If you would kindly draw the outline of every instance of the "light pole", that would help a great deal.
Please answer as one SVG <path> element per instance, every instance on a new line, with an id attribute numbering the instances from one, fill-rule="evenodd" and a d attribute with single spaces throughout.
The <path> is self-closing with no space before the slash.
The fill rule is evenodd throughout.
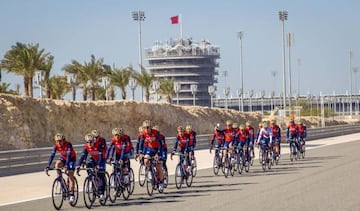
<path id="1" fill-rule="evenodd" d="M 288 75 L 289 85 L 289 106 L 291 109 L 291 102 L 292 96 L 293 92 L 292 94 L 291 72 L 291 48 L 293 44 L 293 41 L 294 37 L 293 33 L 288 33 L 287 39 L 288 43 L 287 41 L 288 49 L 288 71 L 289 77 Z"/>
<path id="2" fill-rule="evenodd" d="M 241 86 L 240 88 L 241 92 L 243 91 L 243 62 L 242 44 L 242 39 L 244 34 L 245 33 L 241 31 L 237 33 L 237 35 L 240 41 L 240 78 Z M 241 93 L 240 92 L 241 102 L 241 110 L 239 109 L 242 113 L 244 111 L 243 102 L 243 93 Z"/>
<path id="3" fill-rule="evenodd" d="M 249 97 L 250 101 L 249 105 L 250 105 L 249 111 L 252 112 L 252 99 L 254 92 L 255 91 L 251 90 L 249 92 Z"/>
<path id="4" fill-rule="evenodd" d="M 195 103 L 195 96 L 198 90 L 198 86 L 195 84 L 191 84 L 190 88 L 193 96 L 193 106 L 197 105 Z"/>
<path id="5" fill-rule="evenodd" d="M 211 98 L 211 108 L 213 108 L 213 97 L 215 93 L 216 89 L 216 88 L 217 87 L 212 85 L 208 87 L 208 92 Z"/>
<path id="6" fill-rule="evenodd" d="M 103 76 L 102 79 L 102 83 L 103 87 L 105 90 L 105 100 L 108 100 L 108 85 L 110 82 L 110 81 L 109 77 L 105 76 Z"/>
<path id="7" fill-rule="evenodd" d="M 286 81 L 286 76 L 285 53 L 285 29 L 284 24 L 286 19 L 287 21 L 288 13 L 288 12 L 284 10 L 285 11 L 279 11 L 279 18 L 282 23 L 282 54 L 283 72 L 283 102 L 284 116 L 286 117 Z"/>
<path id="8" fill-rule="evenodd" d="M 41 98 L 43 97 L 42 92 L 42 83 L 44 79 L 44 71 L 42 70 L 36 70 L 35 73 L 35 85 L 39 87 L 39 91 L 40 91 L 39 97 Z"/>
<path id="9" fill-rule="evenodd" d="M 226 87 L 224 88 L 225 100 L 225 108 L 228 109 L 228 97 L 230 93 L 230 87 Z"/>
<path id="10" fill-rule="evenodd" d="M 243 108 L 243 90 L 241 89 L 237 89 L 237 95 L 239 99 L 239 111 L 243 112 L 244 111 Z"/>
<path id="11" fill-rule="evenodd" d="M 352 118 L 352 92 L 353 94 L 352 89 L 352 52 L 350 49 L 349 56 L 349 61 L 350 77 L 350 96 L 349 94 L 350 98 L 349 96 L 350 111 L 349 109 L 350 113 L 350 118 Z"/>
<path id="12" fill-rule="evenodd" d="M 72 96 L 74 102 L 76 99 L 76 91 L 75 87 L 76 85 L 76 81 L 77 75 L 73 73 L 68 74 L 66 75 L 67 79 L 67 83 L 70 84 L 71 88 L 72 86 Z"/>
<path id="13" fill-rule="evenodd" d="M 143 21 L 145 20 L 145 16 L 144 11 L 140 11 L 134 11 L 132 12 L 132 16 L 133 20 L 137 21 L 138 23 L 138 43 L 139 47 L 138 51 L 139 57 L 139 64 L 141 68 L 142 66 L 142 49 L 141 32 L 141 21 Z M 142 97 L 141 97 L 143 102 L 143 87 L 141 90 Z"/>
<path id="14" fill-rule="evenodd" d="M 179 93 L 181 88 L 181 84 L 178 82 L 174 82 L 174 92 L 176 93 L 177 99 L 177 105 L 179 105 Z"/>
<path id="15" fill-rule="evenodd" d="M 355 83 L 354 82 L 355 89 L 355 93 L 356 95 L 360 92 L 359 91 L 357 88 L 357 73 L 359 69 L 358 67 L 353 67 L 352 70 L 354 72 L 355 80 L 354 79 Z"/>
<path id="16" fill-rule="evenodd" d="M 263 89 L 261 92 L 261 106 L 262 114 L 264 114 L 264 100 L 265 92 Z"/>
<path id="17" fill-rule="evenodd" d="M 135 79 L 131 78 L 129 81 L 129 86 L 132 92 L 132 99 L 133 101 L 135 97 L 134 94 L 135 90 L 137 86 L 137 81 Z"/>
<path id="18" fill-rule="evenodd" d="M 158 80 L 154 80 L 156 81 L 153 81 L 152 87 L 155 93 L 155 98 L 156 98 L 155 100 L 157 103 L 158 99 L 158 94 L 157 94 L 160 87 L 160 82 Z"/>

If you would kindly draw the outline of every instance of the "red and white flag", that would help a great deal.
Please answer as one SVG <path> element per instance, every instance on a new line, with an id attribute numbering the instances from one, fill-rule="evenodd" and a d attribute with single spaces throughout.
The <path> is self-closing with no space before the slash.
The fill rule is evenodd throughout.
<path id="1" fill-rule="evenodd" d="M 171 24 L 178 24 L 179 22 L 179 15 L 175 16 L 173 16 L 169 19 L 171 20 Z"/>

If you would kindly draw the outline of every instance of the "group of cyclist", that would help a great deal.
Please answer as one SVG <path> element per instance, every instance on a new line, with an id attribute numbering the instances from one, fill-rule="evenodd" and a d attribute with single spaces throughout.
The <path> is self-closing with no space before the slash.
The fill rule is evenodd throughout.
<path id="1" fill-rule="evenodd" d="M 100 200 L 105 200 L 105 173 L 106 163 L 112 162 L 120 165 L 123 169 L 125 182 L 129 181 L 127 173 L 130 168 L 130 158 L 135 154 L 135 160 L 139 159 L 149 169 L 151 158 L 157 161 L 156 167 L 160 181 L 159 190 L 164 190 L 164 175 L 167 175 L 167 168 L 166 163 L 167 159 L 168 149 L 165 137 L 159 130 L 159 126 L 153 126 L 150 120 L 145 120 L 139 128 L 137 139 L 136 148 L 134 149 L 130 136 L 125 133 L 123 128 L 116 128 L 112 129 L 112 137 L 109 146 L 98 130 L 93 130 L 84 137 L 85 144 L 80 157 L 76 163 L 76 153 L 70 141 L 65 139 L 64 134 L 58 133 L 53 137 L 55 142 L 46 166 L 45 171 L 49 170 L 51 164 L 55 156 L 56 152 L 60 152 L 60 157 L 55 163 L 55 168 L 64 168 L 68 171 L 70 192 L 70 202 L 74 201 L 74 172 L 80 170 L 81 166 L 85 165 L 87 169 L 95 168 L 98 169 L 98 175 L 102 182 L 100 189 Z M 228 120 L 224 129 L 219 123 L 214 127 L 213 135 L 210 146 L 210 154 L 214 147 L 217 154 L 222 147 L 225 153 L 233 153 L 235 149 L 242 149 L 245 154 L 246 161 L 246 165 L 249 165 L 249 161 L 255 157 L 253 148 L 256 143 L 261 150 L 275 150 L 279 159 L 281 154 L 280 141 L 281 143 L 281 130 L 274 120 L 270 120 L 270 126 L 267 121 L 261 122 L 256 131 L 249 121 L 244 124 L 238 124 Z M 178 126 L 174 145 L 171 150 L 171 157 L 179 150 L 179 154 L 186 155 L 187 166 L 186 170 L 191 174 L 191 161 L 195 155 L 194 151 L 196 146 L 196 133 L 189 124 L 184 127 Z M 301 150 L 301 141 L 304 145 L 307 134 L 306 126 L 301 121 L 296 124 L 292 119 L 286 128 L 286 136 L 288 140 L 295 140 L 296 145 L 298 150 Z M 118 167 L 114 164 L 114 170 Z"/>
<path id="2" fill-rule="evenodd" d="M 153 126 L 150 120 L 145 120 L 139 128 L 135 151 L 130 136 L 125 133 L 123 128 L 116 128 L 112 129 L 112 137 L 109 146 L 98 130 L 93 130 L 84 136 L 85 143 L 80 158 L 76 161 L 76 153 L 70 141 L 65 139 L 64 134 L 58 133 L 53 137 L 55 142 L 46 166 L 44 170 L 48 171 L 57 151 L 61 155 L 55 163 L 55 169 L 64 168 L 68 173 L 69 177 L 70 197 L 69 201 L 72 202 L 75 200 L 74 193 L 74 171 L 80 171 L 81 167 L 85 165 L 87 170 L 90 175 L 90 169 L 95 168 L 98 170 L 98 175 L 102 182 L 100 189 L 100 200 L 106 200 L 105 189 L 106 179 L 105 177 L 106 163 L 110 163 L 114 164 L 114 170 L 119 166 L 123 170 L 125 182 L 129 182 L 128 171 L 130 168 L 130 158 L 135 154 L 135 160 L 139 159 L 149 169 L 151 158 L 157 161 L 156 167 L 160 181 L 159 190 L 164 190 L 164 176 L 167 171 L 166 163 L 168 151 L 165 136 L 159 130 L 159 126 Z M 181 153 L 187 153 L 193 157 L 196 144 L 196 132 L 192 130 L 192 125 L 187 124 L 185 131 L 182 126 L 177 127 L 176 141 L 172 149 L 171 155 L 176 153 L 178 146 Z"/>
<path id="3" fill-rule="evenodd" d="M 258 145 L 260 150 L 264 152 L 267 150 L 272 150 L 279 159 L 281 155 L 281 129 L 275 120 L 268 121 L 260 122 L 256 131 L 249 121 L 244 124 L 233 123 L 231 120 L 227 120 L 225 128 L 221 128 L 219 123 L 215 126 L 210 146 L 210 154 L 213 148 L 215 148 L 215 153 L 219 154 L 219 149 L 223 148 L 225 154 L 234 152 L 234 149 L 242 149 L 246 156 L 246 166 L 252 157 L 254 159 L 254 149 L 253 151 L 254 144 Z M 287 140 L 295 140 L 296 145 L 298 150 L 302 151 L 300 141 L 304 144 L 307 134 L 307 129 L 301 120 L 295 124 L 294 120 L 291 120 L 287 126 L 286 133 Z"/>
<path id="4" fill-rule="evenodd" d="M 255 139 L 255 133 L 254 129 L 249 121 L 246 122 L 246 125 L 242 124 L 238 125 L 238 123 L 234 123 L 230 120 L 227 120 L 225 128 L 221 128 L 219 123 L 215 126 L 210 146 L 210 154 L 213 148 L 215 148 L 215 153 L 218 154 L 220 149 L 223 148 L 225 154 L 230 153 L 231 155 L 234 151 L 234 149 L 242 149 L 245 154 L 247 166 L 250 159 L 255 154 L 249 153 L 249 149 L 253 148 Z"/>

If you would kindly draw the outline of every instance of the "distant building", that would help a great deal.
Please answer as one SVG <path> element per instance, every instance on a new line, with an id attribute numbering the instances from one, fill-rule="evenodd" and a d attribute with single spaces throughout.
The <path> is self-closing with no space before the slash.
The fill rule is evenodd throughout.
<path id="1" fill-rule="evenodd" d="M 193 105 L 193 95 L 191 89 L 191 85 L 197 85 L 197 91 L 195 95 L 195 101 L 196 105 L 205 106 L 210 106 L 211 100 L 210 96 L 208 92 L 208 87 L 218 82 L 217 79 L 219 63 L 217 61 L 220 57 L 220 49 L 206 40 L 200 42 L 196 42 L 191 39 L 178 38 L 179 39 L 162 42 L 156 42 L 151 49 L 145 49 L 145 59 L 149 63 L 146 69 L 151 71 L 157 78 L 169 78 L 180 84 L 179 98 L 175 93 L 172 99 L 172 103 L 176 104 L 178 100 L 180 105 Z"/>

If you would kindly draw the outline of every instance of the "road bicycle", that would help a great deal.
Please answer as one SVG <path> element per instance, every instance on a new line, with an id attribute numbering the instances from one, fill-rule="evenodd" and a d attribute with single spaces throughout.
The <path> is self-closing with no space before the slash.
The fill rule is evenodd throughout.
<path id="1" fill-rule="evenodd" d="M 291 139 L 289 140 L 290 144 L 290 161 L 293 161 L 294 159 L 297 160 L 298 158 L 298 152 L 296 144 L 296 140 L 295 139 Z"/>
<path id="2" fill-rule="evenodd" d="M 53 205 L 56 210 L 60 210 L 65 200 L 69 200 L 71 195 L 69 184 L 69 176 L 67 171 L 65 171 L 61 168 L 48 168 L 50 169 L 45 169 L 45 171 L 46 175 L 50 176 L 51 175 L 47 172 L 50 170 L 56 170 L 57 172 L 57 176 L 54 180 L 52 186 L 52 201 Z M 77 204 L 79 192 L 78 189 L 78 184 L 77 180 L 74 175 L 74 191 L 73 193 L 75 200 L 72 202 L 69 201 L 70 206 L 74 207 Z"/>
<path id="3" fill-rule="evenodd" d="M 215 175 L 218 175 L 220 168 L 224 174 L 224 169 L 223 167 L 224 165 L 222 161 L 223 157 L 223 147 L 220 147 L 217 151 L 215 148 L 215 153 L 213 161 L 213 171 Z M 210 152 L 211 154 L 211 149 Z"/>
<path id="4" fill-rule="evenodd" d="M 300 154 L 302 158 L 305 158 L 305 153 L 306 149 L 305 144 L 305 140 L 302 138 L 300 138 Z"/>
<path id="5" fill-rule="evenodd" d="M 105 170 L 101 170 L 101 172 L 98 168 L 94 167 L 91 167 L 87 168 L 82 168 L 77 171 L 77 175 L 80 176 L 79 170 L 86 170 L 88 174 L 84 181 L 83 188 L 83 197 L 85 205 L 88 209 L 91 209 L 97 197 L 98 199 L 99 197 L 99 202 L 102 206 L 106 205 L 107 200 L 109 197 L 109 191 L 108 180 L 109 176 L 107 172 Z M 104 174 L 104 181 L 102 181 L 101 176 L 100 178 L 99 174 Z M 101 195 L 103 195 L 106 197 L 103 199 L 101 199 Z M 104 191 L 101 190 L 103 185 L 104 187 Z"/>
<path id="6" fill-rule="evenodd" d="M 109 163 L 114 166 L 113 172 L 111 174 L 109 178 L 109 198 L 112 203 L 115 203 L 116 199 L 122 195 L 124 199 L 125 200 L 129 200 L 128 199 L 133 192 L 134 191 L 135 181 L 133 169 L 131 168 L 129 164 L 130 160 L 126 160 L 124 164 L 114 163 Z"/>
<path id="7" fill-rule="evenodd" d="M 191 167 L 189 169 L 188 162 L 188 158 L 189 160 L 188 153 L 184 152 L 186 153 L 176 153 L 173 155 L 178 155 L 179 157 L 179 161 L 175 169 L 175 184 L 177 189 L 180 189 L 185 180 L 187 187 L 191 187 L 193 181 L 193 177 Z M 173 154 L 172 156 L 171 154 L 171 160 L 172 158 Z"/>
<path id="8" fill-rule="evenodd" d="M 157 160 L 152 157 L 149 161 L 150 163 L 150 165 L 148 169 L 147 167 L 145 173 L 146 177 L 145 181 L 146 181 L 147 192 L 149 196 L 152 196 L 155 189 L 159 191 L 159 193 L 163 193 L 164 189 L 159 188 L 161 181 L 160 182 L 159 172 L 158 172 L 156 167 L 158 164 L 158 160 Z"/>
<path id="9" fill-rule="evenodd" d="M 143 158 L 139 159 L 140 164 L 139 168 L 138 177 L 139 178 L 138 182 L 141 187 L 143 187 L 145 183 L 146 177 L 146 166 L 144 164 L 144 158 L 142 157 Z"/>
<path id="10" fill-rule="evenodd" d="M 249 163 L 247 157 L 248 159 L 248 154 L 245 152 L 247 151 L 246 149 L 244 153 L 244 149 L 242 147 L 238 146 L 239 154 L 237 162 L 238 166 L 237 169 L 239 174 L 242 174 L 243 170 L 245 169 L 246 172 L 249 172 L 249 169 L 251 164 Z"/>

